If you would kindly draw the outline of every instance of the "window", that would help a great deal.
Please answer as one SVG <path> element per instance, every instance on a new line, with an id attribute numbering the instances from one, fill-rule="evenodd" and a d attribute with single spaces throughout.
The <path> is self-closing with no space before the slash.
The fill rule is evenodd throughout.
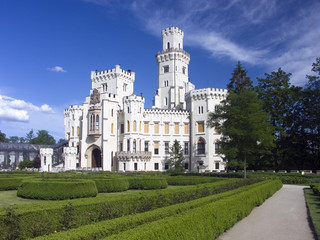
<path id="1" fill-rule="evenodd" d="M 130 123 L 131 122 L 127 121 L 127 132 L 130 132 Z"/>
<path id="2" fill-rule="evenodd" d="M 164 83 L 164 87 L 168 87 L 169 86 L 168 81 L 169 80 L 165 80 Z"/>
<path id="3" fill-rule="evenodd" d="M 175 134 L 179 134 L 179 123 L 175 123 Z"/>
<path id="4" fill-rule="evenodd" d="M 139 132 L 141 132 L 141 122 L 140 120 L 139 127 Z"/>
<path id="5" fill-rule="evenodd" d="M 144 122 L 144 133 L 149 133 L 149 123 L 148 122 Z"/>
<path id="6" fill-rule="evenodd" d="M 123 151 L 123 144 L 124 143 L 120 142 L 120 151 Z"/>
<path id="7" fill-rule="evenodd" d="M 159 123 L 157 122 L 158 123 L 154 123 L 154 133 L 157 133 L 155 134 L 159 133 Z"/>
<path id="8" fill-rule="evenodd" d="M 94 129 L 99 130 L 99 115 L 96 115 L 96 128 Z"/>
<path id="9" fill-rule="evenodd" d="M 188 142 L 185 142 L 184 145 L 184 155 L 188 155 L 189 153 L 189 151 Z"/>
<path id="10" fill-rule="evenodd" d="M 111 109 L 111 115 L 113 118 L 113 109 Z"/>
<path id="11" fill-rule="evenodd" d="M 169 65 L 167 65 L 163 67 L 164 71 L 164 73 L 170 72 L 169 71 Z"/>
<path id="12" fill-rule="evenodd" d="M 184 125 L 184 134 L 189 134 L 189 125 L 190 124 L 186 123 Z"/>
<path id="13" fill-rule="evenodd" d="M 219 142 L 217 142 L 219 141 L 215 142 L 215 153 L 218 154 L 219 152 Z"/>
<path id="14" fill-rule="evenodd" d="M 111 153 L 111 167 L 113 167 L 113 150 Z"/>
<path id="15" fill-rule="evenodd" d="M 126 92 L 127 90 L 127 84 L 123 84 L 123 91 Z"/>
<path id="16" fill-rule="evenodd" d="M 170 49 L 170 42 L 168 42 L 167 45 L 167 49 Z"/>
<path id="17" fill-rule="evenodd" d="M 186 67 L 182 67 L 182 73 L 185 74 L 186 74 Z"/>
<path id="18" fill-rule="evenodd" d="M 168 99 L 169 98 L 165 97 L 165 106 L 169 105 L 168 104 Z"/>
<path id="19" fill-rule="evenodd" d="M 199 134 L 200 132 L 204 132 L 204 122 L 198 122 L 198 130 Z"/>
<path id="20" fill-rule="evenodd" d="M 124 132 L 124 124 L 121 124 L 121 126 L 120 133 L 123 134 Z"/>
<path id="21" fill-rule="evenodd" d="M 138 163 L 134 163 L 134 170 L 137 171 L 138 167 Z"/>
<path id="22" fill-rule="evenodd" d="M 133 131 L 136 132 L 137 130 L 137 125 L 136 127 L 137 124 L 135 120 L 133 123 Z"/>
<path id="23" fill-rule="evenodd" d="M 103 91 L 106 92 L 108 88 L 107 84 L 103 84 Z"/>
<path id="24" fill-rule="evenodd" d="M 149 142 L 147 141 L 145 141 L 144 147 L 144 151 L 146 152 L 150 151 L 148 150 Z"/>
<path id="25" fill-rule="evenodd" d="M 197 143 L 197 153 L 200 154 L 205 154 L 205 143 L 204 139 L 200 138 Z"/>
<path id="26" fill-rule="evenodd" d="M 154 170 L 159 170 L 159 163 L 155 163 L 154 166 Z"/>
<path id="27" fill-rule="evenodd" d="M 44 156 L 44 165 L 46 165 L 46 156 Z"/>
<path id="28" fill-rule="evenodd" d="M 168 170 L 169 169 L 169 165 L 167 164 L 165 164 L 165 170 Z"/>
<path id="29" fill-rule="evenodd" d="M 199 114 L 203 114 L 203 108 L 204 110 L 203 106 L 199 106 L 198 108 L 198 112 Z"/>
<path id="30" fill-rule="evenodd" d="M 159 142 L 154 142 L 154 154 L 157 155 L 159 154 Z"/>
<path id="31" fill-rule="evenodd" d="M 218 105 L 215 105 L 215 113 L 218 109 Z"/>
<path id="32" fill-rule="evenodd" d="M 134 140 L 133 143 L 133 152 L 136 152 L 136 140 Z"/>
<path id="33" fill-rule="evenodd" d="M 169 123 L 165 123 L 165 134 L 169 134 Z"/>
<path id="34" fill-rule="evenodd" d="M 113 134 L 113 132 L 114 124 L 112 122 L 111 127 L 111 134 Z"/>
<path id="35" fill-rule="evenodd" d="M 128 106 L 127 111 L 129 114 L 130 112 L 130 108 Z"/>
<path id="36" fill-rule="evenodd" d="M 185 163 L 185 169 L 188 169 L 188 163 Z"/>
<path id="37" fill-rule="evenodd" d="M 123 169 L 125 172 L 126 168 L 126 163 L 123 163 Z"/>
<path id="38" fill-rule="evenodd" d="M 74 136 L 74 127 L 72 127 L 72 136 Z"/>
<path id="39" fill-rule="evenodd" d="M 165 154 L 169 154 L 169 142 L 165 142 Z"/>
<path id="40" fill-rule="evenodd" d="M 128 138 L 127 143 L 127 151 L 130 152 L 130 140 Z"/>
<path id="41" fill-rule="evenodd" d="M 219 162 L 216 162 L 215 165 L 215 169 L 219 169 Z"/>
<path id="42" fill-rule="evenodd" d="M 80 127 L 77 127 L 77 136 L 81 135 L 80 134 Z"/>

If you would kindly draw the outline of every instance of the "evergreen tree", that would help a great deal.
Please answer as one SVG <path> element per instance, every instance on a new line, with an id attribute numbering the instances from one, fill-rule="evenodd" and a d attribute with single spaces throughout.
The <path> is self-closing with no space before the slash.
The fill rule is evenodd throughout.
<path id="1" fill-rule="evenodd" d="M 34 139 L 31 139 L 30 143 L 33 144 L 50 145 L 54 145 L 56 143 L 54 138 L 48 133 L 49 132 L 45 130 L 41 130 L 37 132 L 37 137 L 33 138 Z"/>
<path id="2" fill-rule="evenodd" d="M 26 141 L 26 143 L 31 143 L 31 141 L 34 137 L 35 138 L 34 132 L 32 128 L 26 135 L 25 139 Z"/>
<path id="3" fill-rule="evenodd" d="M 233 92 L 229 92 L 226 100 L 222 101 L 221 105 L 218 105 L 216 111 L 209 114 L 208 123 L 208 127 L 216 127 L 218 131 L 222 136 L 219 143 L 220 143 L 219 153 L 224 154 L 227 161 L 231 164 L 237 162 L 244 167 L 244 176 L 246 179 L 246 169 L 248 164 L 254 165 L 258 164 L 262 156 L 269 153 L 273 145 L 273 129 L 269 121 L 269 115 L 262 110 L 263 105 L 262 101 L 258 99 L 256 92 L 250 90 L 244 89 L 237 94 Z"/>
<path id="4" fill-rule="evenodd" d="M 170 148 L 169 152 L 170 156 L 169 161 L 168 159 L 167 163 L 171 168 L 178 169 L 183 169 L 183 163 L 184 159 L 183 152 L 182 148 L 180 144 L 176 139 L 173 144 Z"/>
<path id="5" fill-rule="evenodd" d="M 230 82 L 227 86 L 228 91 L 231 92 L 235 92 L 233 93 L 238 94 L 241 92 L 245 89 L 249 89 L 249 90 L 253 89 L 253 83 L 251 79 L 247 76 L 247 72 L 242 66 L 239 60 L 237 64 L 237 65 L 232 74 L 232 79 L 231 77 Z"/>

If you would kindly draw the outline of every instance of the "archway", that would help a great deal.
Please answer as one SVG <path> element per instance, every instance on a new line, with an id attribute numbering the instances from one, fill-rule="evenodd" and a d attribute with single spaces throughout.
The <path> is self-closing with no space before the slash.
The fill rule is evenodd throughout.
<path id="1" fill-rule="evenodd" d="M 102 167 L 101 156 L 101 151 L 98 149 L 96 148 L 92 150 L 92 159 L 91 166 L 94 167 L 100 167 L 98 168 Z"/>

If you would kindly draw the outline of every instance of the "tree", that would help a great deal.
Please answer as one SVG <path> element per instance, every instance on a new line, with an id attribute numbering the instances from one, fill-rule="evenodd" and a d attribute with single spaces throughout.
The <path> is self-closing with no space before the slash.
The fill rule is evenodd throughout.
<path id="1" fill-rule="evenodd" d="M 227 86 L 228 91 L 231 92 L 235 92 L 233 93 L 238 94 L 241 92 L 245 89 L 249 89 L 249 90 L 253 89 L 253 83 L 251 79 L 247 76 L 247 72 L 242 66 L 239 60 L 237 64 L 237 65 L 233 72 L 232 77 L 230 80 L 230 82 Z"/>
<path id="2" fill-rule="evenodd" d="M 1 132 L 1 129 L 0 131 L 0 142 L 8 142 L 10 141 L 6 138 L 6 134 Z"/>
<path id="3" fill-rule="evenodd" d="M 37 137 L 31 139 L 30 143 L 33 144 L 50 145 L 54 145 L 56 143 L 54 138 L 47 132 L 49 131 L 43 130 L 39 130 L 37 133 Z"/>
<path id="4" fill-rule="evenodd" d="M 9 142 L 12 143 L 18 143 L 19 141 L 19 137 L 15 136 L 10 136 L 9 138 Z"/>
<path id="5" fill-rule="evenodd" d="M 39 156 L 37 156 L 33 161 L 33 167 L 36 168 L 40 168 L 41 166 L 41 160 Z"/>
<path id="6" fill-rule="evenodd" d="M 35 138 L 34 132 L 32 128 L 26 135 L 25 139 L 26 141 L 26 143 L 31 143 L 31 141 L 34 137 Z"/>
<path id="7" fill-rule="evenodd" d="M 231 163 L 237 162 L 244 167 L 244 178 L 246 178 L 246 170 L 248 163 L 254 165 L 259 163 L 262 155 L 269 154 L 270 150 L 273 145 L 273 129 L 269 121 L 269 115 L 262 110 L 263 103 L 258 98 L 255 91 L 244 89 L 237 94 L 233 92 L 229 92 L 227 98 L 218 105 L 216 111 L 209 113 L 208 122 L 208 127 L 215 127 L 222 136 L 219 142 L 220 146 L 219 153 L 225 155 L 227 161 Z"/>
<path id="8" fill-rule="evenodd" d="M 18 169 L 31 168 L 33 167 L 33 161 L 27 160 L 22 161 L 20 162 L 18 167 L 20 168 Z"/>
<path id="9" fill-rule="evenodd" d="M 169 151 L 170 157 L 167 163 L 171 168 L 178 169 L 183 169 L 183 164 L 182 166 L 184 159 L 183 152 L 182 148 L 180 144 L 177 140 L 175 140 Z"/>

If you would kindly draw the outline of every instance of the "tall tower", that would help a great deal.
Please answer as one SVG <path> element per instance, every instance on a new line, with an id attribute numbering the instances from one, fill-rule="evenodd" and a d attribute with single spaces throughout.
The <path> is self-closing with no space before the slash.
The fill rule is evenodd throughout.
<path id="1" fill-rule="evenodd" d="M 190 60 L 190 56 L 187 52 L 183 50 L 183 40 L 184 34 L 182 30 L 176 27 L 170 27 L 162 30 L 163 47 L 162 51 L 156 54 L 156 59 L 158 67 L 158 89 L 155 96 L 155 100 L 154 107 L 158 108 L 171 109 L 185 109 L 185 94 L 190 91 L 194 89 L 194 85 L 189 81 L 188 72 L 188 65 Z"/>

